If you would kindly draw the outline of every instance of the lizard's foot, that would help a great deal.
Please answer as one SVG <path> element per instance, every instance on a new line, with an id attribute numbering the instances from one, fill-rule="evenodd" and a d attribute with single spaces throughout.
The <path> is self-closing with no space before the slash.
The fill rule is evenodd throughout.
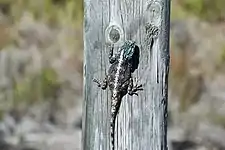
<path id="1" fill-rule="evenodd" d="M 101 87 L 101 84 L 99 80 L 95 79 L 93 79 L 93 82 L 97 83 L 97 86 L 100 87 Z"/>
<path id="2" fill-rule="evenodd" d="M 103 80 L 102 84 L 99 80 L 95 79 L 93 79 L 93 82 L 97 83 L 97 86 L 102 88 L 103 90 L 107 88 L 107 80 L 105 80 L 107 79 Z"/>
<path id="3" fill-rule="evenodd" d="M 138 96 L 137 90 L 138 91 L 142 91 L 143 90 L 142 85 L 143 84 L 138 85 L 137 82 L 138 82 L 136 78 L 136 82 L 134 87 L 133 85 L 133 80 L 131 77 L 129 86 L 128 90 L 128 94 L 132 96 L 133 95 L 137 95 Z"/>
<path id="4" fill-rule="evenodd" d="M 138 96 L 137 90 L 138 91 L 142 91 L 143 90 L 142 85 L 141 83 L 140 85 L 136 85 L 132 88 L 133 89 L 129 91 L 128 94 L 132 96 L 133 95 L 137 95 Z"/>

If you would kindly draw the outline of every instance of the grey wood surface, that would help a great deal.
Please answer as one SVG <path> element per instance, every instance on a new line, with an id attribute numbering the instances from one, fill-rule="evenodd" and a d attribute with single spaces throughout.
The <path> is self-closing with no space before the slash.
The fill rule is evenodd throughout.
<path id="1" fill-rule="evenodd" d="M 108 59 L 109 43 L 115 42 L 115 50 L 126 40 L 135 40 L 140 50 L 140 61 L 138 69 L 132 75 L 138 79 L 138 83 L 143 84 L 144 90 L 139 92 L 139 96 L 124 96 L 116 123 L 115 150 L 167 150 L 167 142 L 166 138 L 167 134 L 167 90 L 169 66 L 169 50 L 170 0 L 159 0 L 155 1 L 151 0 L 84 0 L 84 88 L 83 141 L 83 150 L 110 150 L 110 130 L 109 121 L 110 93 L 108 89 L 104 91 L 98 88 L 96 84 L 92 82 L 93 78 L 103 79 L 105 76 L 109 67 Z M 149 33 L 154 33 L 153 36 Z"/>

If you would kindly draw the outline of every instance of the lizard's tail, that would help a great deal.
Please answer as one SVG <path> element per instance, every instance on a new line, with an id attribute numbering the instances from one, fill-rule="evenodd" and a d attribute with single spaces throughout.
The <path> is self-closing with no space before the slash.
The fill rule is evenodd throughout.
<path id="1" fill-rule="evenodd" d="M 112 114 L 110 122 L 111 129 L 110 127 L 111 139 L 111 150 L 112 150 L 116 149 L 114 148 L 115 144 L 114 146 L 115 140 L 114 136 L 115 138 L 115 125 L 116 115 L 114 115 Z"/>
<path id="2" fill-rule="evenodd" d="M 111 116 L 110 123 L 111 129 L 110 127 L 111 137 L 111 150 L 114 150 L 115 148 L 115 140 L 114 142 L 115 138 L 115 123 L 116 119 L 119 109 L 121 103 L 121 99 L 118 95 L 114 97 L 112 97 L 111 110 Z"/>

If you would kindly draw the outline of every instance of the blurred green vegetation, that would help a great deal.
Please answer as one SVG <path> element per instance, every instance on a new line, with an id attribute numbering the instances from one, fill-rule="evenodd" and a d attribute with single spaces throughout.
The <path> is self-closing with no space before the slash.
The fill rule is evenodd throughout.
<path id="1" fill-rule="evenodd" d="M 224 7 L 225 5 L 225 1 L 223 0 L 181 0 L 181 4 L 185 10 L 197 16 L 202 19 L 209 21 L 221 21 L 225 19 L 225 11 Z"/>
<path id="2" fill-rule="evenodd" d="M 27 12 L 33 16 L 35 20 L 40 21 L 52 27 L 57 27 L 70 26 L 75 29 L 82 32 L 83 8 L 83 0 L 0 0 L 0 10 L 4 17 L 7 21 L 0 24 L 0 49 L 2 50 L 14 40 L 11 36 L 11 30 L 20 20 L 23 14 Z M 58 75 L 54 69 L 50 67 L 45 67 L 38 73 L 30 75 L 25 75 L 22 79 L 13 81 L 13 86 L 10 90 L 13 96 L 6 97 L 7 102 L 10 108 L 16 108 L 21 107 L 21 105 L 26 107 L 41 101 L 55 101 L 61 89 L 61 83 L 59 82 Z M 76 36 L 80 39 L 69 38 L 72 36 L 68 36 L 67 40 L 69 44 L 67 46 L 72 44 L 71 49 L 75 49 L 82 50 L 82 40 L 81 36 Z M 3 113 L 8 107 L 3 109 L 5 110 L 0 110 L 0 120 Z M 76 34 L 81 34 L 80 32 Z M 78 53 L 76 51 L 76 56 Z"/>
<path id="3" fill-rule="evenodd" d="M 208 114 L 206 116 L 210 122 L 211 122 L 224 128 L 225 130 L 225 118 L 224 114 L 221 114 L 217 112 L 214 110 L 209 110 Z"/>
<path id="4" fill-rule="evenodd" d="M 205 74 L 202 74 L 199 68 L 200 75 L 191 75 L 189 70 L 193 69 L 186 66 L 186 65 L 189 60 L 188 56 L 186 52 L 190 52 L 190 49 L 185 50 L 183 49 L 182 53 L 177 53 L 178 49 L 178 45 L 175 45 L 173 37 L 171 37 L 171 65 L 170 80 L 170 87 L 174 90 L 176 94 L 179 98 L 179 111 L 184 112 L 188 110 L 190 106 L 196 103 L 200 100 L 202 89 L 202 85 L 201 76 L 205 76 Z M 180 19 L 184 20 L 187 18 L 193 18 L 198 19 L 201 21 L 205 21 L 212 24 L 221 23 L 225 20 L 225 9 L 223 8 L 225 5 L 225 0 L 173 0 L 171 7 L 171 16 L 172 20 Z M 218 59 L 218 69 L 224 69 L 225 59 L 225 47 L 222 49 Z M 216 117 L 215 123 L 221 119 L 219 115 L 218 120 Z M 189 46 L 187 41 L 185 46 Z M 224 117 L 223 120 L 223 125 L 224 123 Z"/>
<path id="5" fill-rule="evenodd" d="M 52 25 L 63 24 L 70 24 L 75 25 L 80 24 L 82 23 L 83 13 L 83 1 L 81 0 L 0 0 L 0 7 L 2 11 L 6 16 L 10 16 L 10 17 L 12 21 L 16 21 L 20 18 L 23 13 L 27 11 L 33 14 L 33 15 L 36 19 L 44 21 Z"/>
<path id="6" fill-rule="evenodd" d="M 220 61 L 223 65 L 225 62 L 225 44 L 222 49 L 220 59 Z"/>
<path id="7" fill-rule="evenodd" d="M 42 101 L 51 100 L 55 99 L 60 91 L 61 84 L 58 81 L 58 76 L 54 69 L 50 68 L 43 68 L 40 74 L 36 74 L 32 76 L 25 78 L 25 79 L 18 82 L 14 82 L 14 90 L 13 88 L 14 96 L 14 107 L 17 107 L 22 102 L 26 103 L 27 104 L 33 104 L 33 103 Z"/>
<path id="8" fill-rule="evenodd" d="M 217 62 L 216 63 L 216 69 L 220 71 L 225 71 L 224 67 L 225 63 L 225 45 L 223 45 L 221 50 L 220 51 Z"/>
<path id="9" fill-rule="evenodd" d="M 3 24 L 0 24 L 0 52 L 1 50 L 2 49 L 8 45 L 10 45 L 13 41 L 12 37 L 10 33 L 10 31 L 7 25 Z"/>
<path id="10" fill-rule="evenodd" d="M 193 15 L 198 17 L 201 19 L 212 22 L 223 21 L 224 21 L 225 17 L 225 11 L 224 7 L 225 5 L 225 1 L 223 0 L 182 0 L 175 2 L 175 7 L 173 4 L 172 9 L 172 17 L 176 18 L 177 17 L 184 17 L 188 15 Z M 173 5 L 175 9 L 173 11 Z"/>

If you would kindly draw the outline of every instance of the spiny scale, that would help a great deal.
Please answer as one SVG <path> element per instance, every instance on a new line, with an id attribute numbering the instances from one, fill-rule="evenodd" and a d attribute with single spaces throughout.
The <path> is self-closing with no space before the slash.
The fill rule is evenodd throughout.
<path id="1" fill-rule="evenodd" d="M 124 96 L 128 93 L 130 95 L 139 95 L 135 92 L 142 90 L 142 85 L 133 85 L 133 79 L 131 75 L 133 70 L 134 70 L 132 60 L 133 62 L 135 51 L 135 46 L 136 48 L 135 42 L 131 41 L 126 41 L 122 47 L 119 50 L 118 54 L 114 55 L 113 54 L 113 46 L 110 50 L 109 55 L 109 61 L 111 65 L 108 71 L 108 73 L 102 83 L 95 79 L 93 81 L 97 83 L 99 87 L 101 87 L 104 91 L 108 85 L 112 95 L 111 96 L 111 116 L 110 120 L 111 144 L 111 150 L 114 150 L 115 145 L 114 144 L 115 121 L 118 113 L 123 96 Z"/>

